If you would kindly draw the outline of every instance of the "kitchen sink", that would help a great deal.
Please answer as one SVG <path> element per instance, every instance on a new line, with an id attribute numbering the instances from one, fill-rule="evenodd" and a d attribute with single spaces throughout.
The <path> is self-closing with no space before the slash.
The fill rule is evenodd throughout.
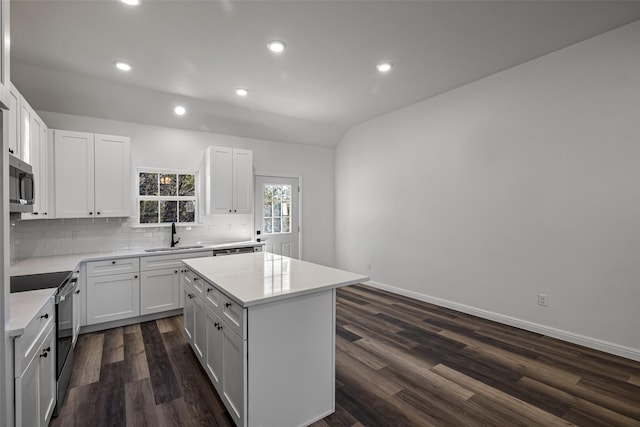
<path id="1" fill-rule="evenodd" d="M 146 249 L 143 251 L 148 252 L 156 252 L 175 251 L 180 250 L 191 249 L 204 248 L 204 245 L 193 245 L 189 246 L 171 247 L 158 248 Z"/>

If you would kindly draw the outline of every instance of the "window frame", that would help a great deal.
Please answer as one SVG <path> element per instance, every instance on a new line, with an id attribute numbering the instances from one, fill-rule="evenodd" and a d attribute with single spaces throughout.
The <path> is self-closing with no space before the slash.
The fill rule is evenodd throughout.
<path id="1" fill-rule="evenodd" d="M 140 223 L 140 202 L 145 200 L 154 201 L 178 201 L 193 201 L 194 207 L 194 222 L 178 222 L 179 218 L 176 218 L 176 226 L 192 226 L 200 224 L 200 217 L 198 208 L 200 199 L 200 190 L 199 171 L 194 170 L 143 167 L 140 167 L 136 169 L 135 186 L 135 211 L 136 221 L 135 226 L 144 228 L 153 227 L 167 227 L 171 226 L 172 222 Z M 194 196 L 156 196 L 140 195 L 140 173 L 168 174 L 169 175 L 194 175 Z"/>

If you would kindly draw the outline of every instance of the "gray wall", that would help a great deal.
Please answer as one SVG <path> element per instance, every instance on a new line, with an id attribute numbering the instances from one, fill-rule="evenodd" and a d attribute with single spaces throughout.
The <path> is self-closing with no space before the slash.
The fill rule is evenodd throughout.
<path id="1" fill-rule="evenodd" d="M 640 309 L 640 46 L 640 21 L 352 128 L 336 148 L 336 258 L 339 267 L 369 274 L 373 281 L 417 297 L 640 359 Z M 548 307 L 537 306 L 537 293 L 548 294 Z"/>

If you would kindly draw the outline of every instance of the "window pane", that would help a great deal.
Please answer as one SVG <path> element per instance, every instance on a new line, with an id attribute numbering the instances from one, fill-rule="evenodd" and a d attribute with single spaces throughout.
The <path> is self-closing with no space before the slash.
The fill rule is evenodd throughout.
<path id="1" fill-rule="evenodd" d="M 279 201 L 275 201 L 274 204 L 274 212 L 273 216 L 276 217 L 282 216 L 281 215 L 281 202 Z"/>
<path id="2" fill-rule="evenodd" d="M 160 223 L 169 223 L 177 221 L 177 201 L 160 201 Z"/>
<path id="3" fill-rule="evenodd" d="M 195 216 L 194 201 L 179 201 L 179 222 L 183 223 L 186 222 L 195 222 Z"/>
<path id="4" fill-rule="evenodd" d="M 265 218 L 264 223 L 264 233 L 272 233 L 272 219 L 270 218 Z"/>
<path id="5" fill-rule="evenodd" d="M 158 196 L 158 173 L 151 173 L 141 172 L 139 175 L 139 195 L 143 195 Z"/>
<path id="6" fill-rule="evenodd" d="M 272 215 L 272 203 L 270 202 L 265 201 L 264 208 L 264 215 L 262 215 L 266 218 L 270 218 Z"/>
<path id="7" fill-rule="evenodd" d="M 290 232 L 290 217 L 283 217 L 282 220 L 282 232 Z"/>
<path id="8" fill-rule="evenodd" d="M 274 218 L 273 226 L 274 232 L 274 233 L 278 233 L 281 232 L 281 219 L 279 218 Z"/>
<path id="9" fill-rule="evenodd" d="M 288 216 L 289 214 L 289 202 L 285 202 L 287 201 L 283 202 L 282 203 L 282 208 L 281 206 L 282 216 Z"/>
<path id="10" fill-rule="evenodd" d="M 178 196 L 195 196 L 195 175 L 178 175 Z"/>
<path id="11" fill-rule="evenodd" d="M 177 175 L 173 174 L 160 174 L 160 180 L 159 178 L 160 186 L 160 196 L 177 196 Z"/>
<path id="12" fill-rule="evenodd" d="M 140 224 L 147 223 L 158 223 L 158 201 L 140 201 Z"/>

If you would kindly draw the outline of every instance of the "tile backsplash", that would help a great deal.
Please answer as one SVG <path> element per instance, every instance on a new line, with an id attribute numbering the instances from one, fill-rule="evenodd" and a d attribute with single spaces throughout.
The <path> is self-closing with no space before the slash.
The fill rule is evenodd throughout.
<path id="1" fill-rule="evenodd" d="M 136 250 L 158 247 L 169 246 L 171 238 L 171 226 L 145 227 L 135 226 L 132 218 L 98 218 L 94 219 L 62 219 L 11 221 L 11 262 L 24 258 L 46 256 Z M 204 243 L 219 243 L 251 240 L 253 236 L 253 224 L 251 215 L 216 215 L 207 218 L 205 224 L 186 226 L 177 226 L 177 235 L 180 239 L 180 245 Z"/>

